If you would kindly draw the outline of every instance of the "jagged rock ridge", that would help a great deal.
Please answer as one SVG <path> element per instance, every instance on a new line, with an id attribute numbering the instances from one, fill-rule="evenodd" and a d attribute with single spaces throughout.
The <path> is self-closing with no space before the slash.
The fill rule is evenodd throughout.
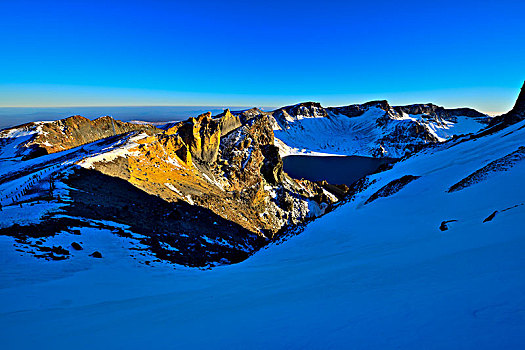
<path id="1" fill-rule="evenodd" d="M 67 150 L 112 136 L 121 135 L 127 132 L 141 130 L 151 134 L 161 131 L 150 125 L 142 125 L 124 122 L 116 120 L 108 116 L 101 117 L 93 120 L 77 115 L 56 121 L 48 122 L 35 122 L 4 130 L 0 132 L 0 137 L 2 141 L 0 144 L 0 152 L 6 146 L 10 146 L 15 149 L 15 156 L 22 156 L 27 159 Z M 16 142 L 16 135 L 22 133 L 27 137 L 15 145 L 9 144 L 10 139 Z"/>
<path id="2" fill-rule="evenodd" d="M 2 228 L 3 233 L 22 237 L 33 232 L 42 232 L 47 235 L 66 230 L 72 226 L 97 226 L 102 219 L 104 227 L 124 225 L 125 231 L 119 228 L 114 232 L 121 234 L 127 232 L 142 235 L 141 242 L 146 245 L 160 258 L 191 266 L 234 263 L 245 259 L 254 252 L 277 237 L 286 228 L 323 214 L 331 204 L 344 196 L 346 188 L 327 184 L 293 179 L 284 173 L 282 160 L 276 145 L 269 117 L 254 110 L 233 114 L 228 110 L 216 117 L 208 113 L 171 125 L 165 130 L 142 125 L 122 123 L 107 118 L 89 122 L 79 116 L 51 123 L 45 127 L 38 123 L 36 132 L 18 140 L 14 148 L 29 149 L 28 145 L 37 145 L 48 152 L 27 153 L 34 156 L 31 162 L 19 161 L 19 166 L 10 171 L 5 183 L 16 181 L 24 183 L 7 196 L 14 195 L 13 204 L 29 204 L 36 201 L 60 202 L 60 209 L 48 213 L 41 221 L 30 226 L 17 226 Z M 46 181 L 54 188 L 59 187 L 56 183 L 65 183 L 64 191 L 44 190 Z M 70 149 L 90 139 L 100 139 L 76 149 Z M 80 131 L 86 134 L 75 142 L 69 141 Z M 19 129 L 15 128 L 5 134 L 13 137 Z M 113 132 L 112 124 L 122 127 Z"/>

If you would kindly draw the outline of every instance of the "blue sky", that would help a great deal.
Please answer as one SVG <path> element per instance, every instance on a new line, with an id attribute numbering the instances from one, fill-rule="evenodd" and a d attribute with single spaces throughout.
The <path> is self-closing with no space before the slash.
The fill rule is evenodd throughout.
<path id="1" fill-rule="evenodd" d="M 525 25 L 525 2 L 521 1 L 301 1 L 252 2 L 248 1 L 28 1 L 0 1 L 0 106 L 193 105 L 231 105 L 278 106 L 308 100 L 319 101 L 326 105 L 339 105 L 362 102 L 373 99 L 387 99 L 394 104 L 432 102 L 451 107 L 468 106 L 496 113 L 510 108 L 525 77 Z"/>

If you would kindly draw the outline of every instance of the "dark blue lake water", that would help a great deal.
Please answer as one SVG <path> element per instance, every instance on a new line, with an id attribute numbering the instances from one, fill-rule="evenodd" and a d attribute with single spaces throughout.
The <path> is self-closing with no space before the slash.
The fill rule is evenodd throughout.
<path id="1" fill-rule="evenodd" d="M 357 156 L 348 156 L 344 157 L 334 156 L 308 156 L 299 155 L 295 156 L 288 156 L 283 159 L 284 165 L 284 170 L 291 176 L 295 178 L 302 178 L 314 181 L 326 180 L 328 182 L 334 184 L 343 184 L 350 185 L 364 176 L 374 173 L 381 165 L 394 162 L 396 159 L 386 158 L 376 158 Z"/>

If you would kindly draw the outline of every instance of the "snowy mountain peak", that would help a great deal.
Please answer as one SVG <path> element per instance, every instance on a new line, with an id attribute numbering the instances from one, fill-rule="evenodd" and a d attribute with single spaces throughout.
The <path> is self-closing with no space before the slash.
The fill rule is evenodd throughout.
<path id="1" fill-rule="evenodd" d="M 305 102 L 290 106 L 288 106 L 275 110 L 273 113 L 274 118 L 283 126 L 287 125 L 288 122 L 292 122 L 308 118 L 322 118 L 327 116 L 326 110 L 322 107 L 320 103 L 314 102 Z"/>
<path id="2" fill-rule="evenodd" d="M 399 158 L 416 151 L 425 145 L 442 142 L 456 135 L 476 132 L 490 122 L 490 116 L 469 108 L 449 109 L 432 104 L 417 104 L 402 106 L 392 106 L 385 100 L 345 106 L 324 108 L 318 103 L 309 102 L 282 108 L 269 113 L 273 121 L 274 129 L 282 155 L 297 154 L 313 155 L 323 153 L 328 154 Z"/>

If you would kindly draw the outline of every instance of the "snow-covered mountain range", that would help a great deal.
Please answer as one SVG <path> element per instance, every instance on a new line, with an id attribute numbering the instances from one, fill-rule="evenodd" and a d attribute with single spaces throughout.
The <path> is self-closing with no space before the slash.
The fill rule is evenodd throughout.
<path id="1" fill-rule="evenodd" d="M 55 349 L 104 347 L 113 348 L 179 347 L 184 348 L 283 348 L 522 349 L 525 344 L 525 267 L 523 222 L 525 217 L 525 88 L 512 111 L 493 119 L 481 130 L 446 140 L 442 130 L 435 130 L 437 140 L 381 172 L 369 175 L 351 186 L 341 200 L 331 206 L 331 210 L 307 225 L 299 224 L 293 232 L 241 263 L 205 271 L 169 264 L 149 249 L 152 245 L 177 247 L 157 234 L 144 238 L 119 221 L 138 212 L 132 207 L 146 198 L 138 193 L 149 190 L 131 182 L 136 190 L 126 187 L 130 181 L 109 182 L 107 175 L 93 183 L 92 177 L 124 170 L 116 159 L 136 160 L 147 175 L 149 167 L 164 169 L 157 157 L 147 158 L 163 138 L 176 142 L 164 132 L 150 136 L 131 133 L 125 138 L 117 137 L 27 160 L 2 159 L 2 190 L 9 188 L 26 199 L 21 205 L 5 205 L 1 213 L 0 258 L 0 342 L 7 348 L 30 349 L 44 345 Z M 189 154 L 222 159 L 242 166 L 247 154 L 255 157 L 266 146 L 257 130 L 239 116 L 240 128 L 233 114 L 216 127 L 227 131 L 224 145 L 215 137 L 213 120 L 191 120 L 208 140 L 218 140 L 217 152 L 201 143 L 184 142 L 197 148 Z M 77 205 L 91 192 L 103 198 L 93 206 L 110 212 L 109 202 L 125 192 L 130 204 L 123 214 L 112 212 L 102 221 L 72 217 L 89 211 Z M 229 246 L 233 242 L 208 230 L 209 212 L 197 211 L 198 205 L 187 205 L 184 220 L 193 226 L 202 221 L 201 239 L 187 242 L 196 245 L 211 240 Z M 47 174 L 63 171 L 72 179 L 54 182 L 62 201 L 36 201 L 39 191 L 19 193 L 26 180 L 45 188 Z M 42 235 L 46 226 L 24 228 L 25 221 L 48 219 L 51 210 L 55 218 L 65 217 L 61 231 Z M 59 248 L 70 250 L 68 260 L 50 261 L 34 258 L 28 251 L 44 254 L 38 247 L 53 249 L 52 254 L 63 256 Z M 294 190 L 284 184 L 270 185 L 280 173 L 272 166 L 264 191 Z M 181 218 L 154 214 L 161 206 L 142 214 L 159 223 Z M 89 177 L 77 172 L 73 164 L 82 164 Z M 102 252 L 102 260 L 89 256 L 94 250 Z M 149 202 L 164 200 L 160 192 Z M 73 249 L 73 242 L 81 244 L 82 250 Z M 330 115 L 307 120 L 330 119 Z M 111 187 L 102 193 L 100 187 Z"/>
<path id="2" fill-rule="evenodd" d="M 322 155 L 331 154 L 398 158 L 412 153 L 426 145 L 437 144 L 457 135 L 476 131 L 490 121 L 490 117 L 471 109 L 445 109 L 431 104 L 392 107 L 384 100 L 357 105 L 324 108 L 316 103 L 304 103 L 267 112 L 255 108 L 232 113 L 228 110 L 212 117 L 210 113 L 182 122 L 166 124 L 160 128 L 147 123 L 128 123 L 104 117 L 93 120 L 77 116 L 50 122 L 35 122 L 0 131 L 0 157 L 2 164 L 0 186 L 2 193 L 0 202 L 11 214 L 0 230 L 6 234 L 27 236 L 29 231 L 43 231 L 48 236 L 80 222 L 85 226 L 106 225 L 123 234 L 143 235 L 142 243 L 154 250 L 158 258 L 193 266 L 239 262 L 294 226 L 323 214 L 336 202 L 346 195 L 348 187 L 293 179 L 283 172 L 282 156 L 292 154 Z M 40 251 L 37 255 L 60 259 L 50 248 L 33 247 Z M 149 211 L 144 205 L 156 207 L 151 218 L 145 218 L 139 213 Z M 103 183 L 112 183 L 114 187 L 109 193 Z M 44 219 L 40 210 L 33 211 L 37 206 L 46 212 Z M 187 217 L 201 218 L 190 224 Z"/>
<path id="3" fill-rule="evenodd" d="M 133 236 L 114 235 L 107 227 L 82 228 L 39 239 L 50 245 L 66 247 L 73 241 L 81 242 L 85 250 L 73 251 L 69 261 L 42 261 L 14 250 L 13 244 L 22 251 L 24 244 L 14 237 L 0 236 L 1 282 L 0 340 L 6 348 L 27 349 L 44 346 L 57 349 L 105 347 L 118 348 L 176 347 L 263 348 L 417 348 L 521 349 L 525 343 L 525 324 L 522 306 L 525 302 L 524 256 L 525 240 L 522 227 L 525 211 L 523 179 L 525 175 L 525 116 L 518 105 L 504 118 L 500 118 L 479 133 L 460 137 L 425 149 L 395 164 L 391 169 L 367 177 L 353 187 L 351 195 L 333 211 L 310 224 L 301 234 L 279 245 L 273 245 L 240 264 L 204 271 L 172 267 L 157 261 L 154 268 L 139 264 L 151 258 L 146 251 L 135 260 L 128 256 L 129 248 L 140 248 Z M 103 252 L 103 259 L 93 259 L 87 255 L 95 249 Z M 16 209 L 4 208 L 2 220 Z"/>
<path id="4" fill-rule="evenodd" d="M 341 107 L 323 107 L 318 103 L 303 103 L 278 109 L 269 113 L 282 155 L 295 154 L 313 155 L 326 154 L 399 158 L 412 153 L 425 145 L 442 142 L 458 135 L 476 132 L 487 125 L 492 117 L 468 108 L 448 109 L 431 104 L 420 104 L 394 107 L 389 105 L 387 101 L 375 101 L 370 103 L 352 105 Z"/>

